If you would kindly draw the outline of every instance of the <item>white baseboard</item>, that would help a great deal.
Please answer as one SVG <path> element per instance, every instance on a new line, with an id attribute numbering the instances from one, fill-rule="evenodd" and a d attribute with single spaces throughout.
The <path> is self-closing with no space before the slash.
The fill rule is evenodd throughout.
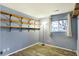
<path id="1" fill-rule="evenodd" d="M 37 44 L 44 44 L 51 47 L 54 47 L 66 50 L 74 52 L 77 52 L 78 56 L 79 55 L 77 51 L 74 51 L 70 49 L 64 48 L 57 46 L 52 45 L 50 44 L 38 42 L 38 43 L 33 44 L 24 48 L 18 50 L 7 55 L 5 56 L 8 56 L 18 52 L 28 48 L 33 46 Z"/>
<path id="2" fill-rule="evenodd" d="M 77 55 L 78 57 L 79 55 L 79 51 L 76 51 Z"/>
<path id="3" fill-rule="evenodd" d="M 8 55 L 5 56 L 9 56 L 13 54 L 23 50 L 33 46 L 37 44 L 38 44 L 40 43 L 36 43 L 34 44 L 33 44 L 24 48 L 18 50 L 8 54 Z"/>
<path id="4" fill-rule="evenodd" d="M 52 45 L 50 44 L 44 43 L 45 45 L 58 48 L 70 51 L 75 52 L 77 52 L 75 50 L 71 50 L 71 49 L 64 48 L 57 46 Z M 41 44 L 43 44 L 42 42 Z"/>

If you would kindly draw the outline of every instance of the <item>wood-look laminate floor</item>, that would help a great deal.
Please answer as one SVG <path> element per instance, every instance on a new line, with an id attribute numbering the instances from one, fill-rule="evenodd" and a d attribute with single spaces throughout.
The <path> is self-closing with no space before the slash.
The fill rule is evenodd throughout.
<path id="1" fill-rule="evenodd" d="M 46 46 L 48 45 L 43 46 L 39 44 L 36 45 L 31 47 L 24 50 L 11 55 L 9 56 L 76 56 L 76 53 L 75 52 L 69 51 L 62 49 L 54 47 Z"/>

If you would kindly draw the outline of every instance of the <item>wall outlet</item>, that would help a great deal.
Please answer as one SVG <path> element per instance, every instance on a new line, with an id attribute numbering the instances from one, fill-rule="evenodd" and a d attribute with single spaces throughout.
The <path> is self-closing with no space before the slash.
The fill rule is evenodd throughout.
<path id="1" fill-rule="evenodd" d="M 3 49 L 3 52 L 6 52 L 6 49 Z"/>
<path id="2" fill-rule="evenodd" d="M 10 51 L 10 48 L 7 48 L 7 51 Z"/>

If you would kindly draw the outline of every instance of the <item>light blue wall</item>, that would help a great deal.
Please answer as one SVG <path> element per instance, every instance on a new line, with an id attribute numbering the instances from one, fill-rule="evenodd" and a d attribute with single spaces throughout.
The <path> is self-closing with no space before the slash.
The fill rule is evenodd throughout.
<path id="1" fill-rule="evenodd" d="M 57 46 L 69 49 L 74 50 L 78 49 L 77 48 L 77 36 L 76 38 L 77 34 L 77 22 L 76 18 L 73 18 L 72 21 L 72 31 L 73 37 L 70 38 L 66 36 L 66 33 L 62 32 L 52 32 L 50 37 L 49 32 L 48 28 L 49 30 L 49 25 L 47 24 L 44 29 L 44 32 L 43 30 L 43 26 L 41 26 L 40 34 L 41 40 L 40 38 L 40 42 L 43 42 L 43 31 L 44 33 L 44 43 L 45 43 Z M 54 15 L 54 17 L 52 14 L 52 21 L 54 21 L 60 19 L 67 19 L 67 14 L 69 13 L 65 13 L 65 14 Z M 43 21 L 47 21 L 47 23 L 49 19 L 42 19 L 41 22 Z"/>
<path id="2" fill-rule="evenodd" d="M 33 44 L 37 43 L 39 39 L 39 30 L 33 31 L 34 30 L 30 30 L 28 33 L 28 30 L 22 30 L 22 32 L 18 30 L 20 29 L 14 29 L 16 30 L 12 29 L 10 33 L 8 30 L 9 29 L 3 29 L 1 30 L 0 31 L 0 51 L 3 51 L 4 49 L 8 50 L 6 49 L 9 48 L 11 49 L 9 51 L 3 52 L 2 56 L 3 55 L 6 55 L 13 52 L 26 47 Z M 24 15 L 25 17 L 29 17 L 26 15 L 16 11 L 12 9 L 6 8 L 8 7 L 0 6 L 1 10 L 4 10 L 9 12 L 9 10 L 12 14 L 12 12 L 16 14 L 17 13 L 18 14 L 19 13 L 19 15 Z"/>
<path id="3" fill-rule="evenodd" d="M 1 37 L 0 38 L 1 43 L 0 44 L 0 51 L 2 51 L 4 49 L 10 48 L 10 51 L 6 51 L 3 55 L 10 53 L 23 48 L 33 44 L 37 43 L 39 38 L 38 35 L 39 37 L 39 32 L 37 31 L 33 32 L 35 31 L 32 31 L 28 32 L 27 30 L 24 32 L 0 32 L 1 36 L 0 34 Z"/>
<path id="4" fill-rule="evenodd" d="M 56 15 L 52 15 L 51 18 L 52 21 L 61 20 L 67 20 L 67 16 L 68 12 L 66 13 L 58 14 Z"/>

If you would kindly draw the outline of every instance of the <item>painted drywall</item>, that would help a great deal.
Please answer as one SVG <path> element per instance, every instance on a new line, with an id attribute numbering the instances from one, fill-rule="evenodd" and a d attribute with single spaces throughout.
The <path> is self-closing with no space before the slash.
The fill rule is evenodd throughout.
<path id="1" fill-rule="evenodd" d="M 66 36 L 66 33 L 62 32 L 51 32 L 51 36 L 49 33 L 50 28 L 49 30 L 49 24 L 48 23 L 50 19 L 48 18 L 44 18 L 40 21 L 43 23 L 43 22 L 47 22 L 47 24 L 45 26 L 41 25 L 40 36 L 40 41 L 45 43 L 57 46 L 68 49 L 72 50 L 76 50 L 77 48 L 77 41 L 76 37 L 77 33 L 76 30 L 77 32 L 77 25 L 76 27 L 77 23 L 76 18 L 73 18 L 72 21 L 72 31 L 73 37 L 70 38 Z M 62 15 L 64 14 L 58 14 L 60 15 L 56 15 L 52 16 L 52 19 L 54 19 L 54 21 L 58 19 L 66 19 L 66 14 Z M 44 30 L 43 28 L 44 26 Z M 44 38 L 43 39 L 43 37 L 44 37 Z"/>
<path id="2" fill-rule="evenodd" d="M 5 49 L 10 48 L 10 51 L 7 51 L 2 54 L 5 55 L 7 54 L 15 51 L 23 48 L 36 43 L 38 42 L 38 31 L 34 31 L 36 32 L 32 31 L 29 32 L 27 31 L 23 32 L 0 32 L 1 36 L 0 42 L 1 40 L 0 47 L 1 45 L 0 50 L 1 51 L 3 51 Z"/>
<path id="3" fill-rule="evenodd" d="M 18 50 L 26 47 L 30 45 L 37 43 L 39 39 L 39 31 L 37 30 L 36 31 L 30 30 L 29 33 L 28 30 L 22 30 L 22 32 L 19 29 L 12 29 L 11 32 L 8 31 L 9 29 L 3 29 L 2 30 L 0 29 L 0 52 L 3 51 L 3 54 L 2 55 L 7 55 L 8 54 Z M 4 10 L 9 12 L 10 11 L 11 13 L 13 12 L 14 13 L 16 14 L 17 13 L 18 14 L 19 13 L 21 15 L 22 14 L 12 9 L 10 9 L 4 6 L 2 6 L 2 7 L 0 6 L 1 7 L 1 10 Z M 24 14 L 24 16 L 26 16 L 27 17 L 27 15 Z M 16 24 L 13 24 L 16 25 Z M 13 18 L 14 19 L 14 18 Z M 1 24 L 0 24 L 1 25 Z M 1 54 L 0 54 L 1 55 Z"/>

